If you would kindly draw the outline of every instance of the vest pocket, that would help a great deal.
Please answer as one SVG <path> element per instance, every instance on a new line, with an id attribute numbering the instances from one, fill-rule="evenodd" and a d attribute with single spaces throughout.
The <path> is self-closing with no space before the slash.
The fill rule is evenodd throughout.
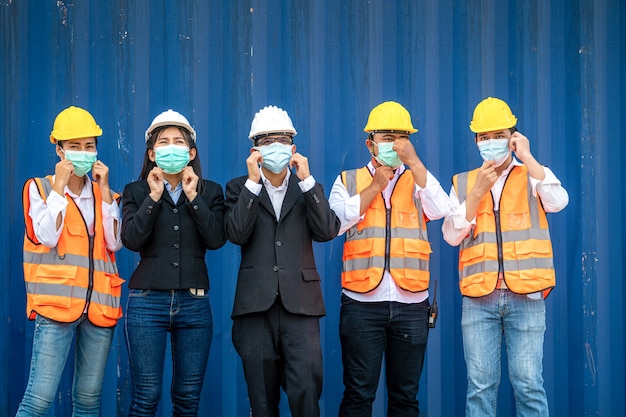
<path id="1" fill-rule="evenodd" d="M 395 213 L 397 224 L 397 226 L 402 227 L 413 228 L 417 225 L 419 226 L 420 223 L 417 210 L 412 212 L 406 211 L 396 210 Z"/>
<path id="2" fill-rule="evenodd" d="M 507 213 L 506 218 L 506 226 L 507 230 L 522 230 L 527 229 L 531 227 L 531 221 L 530 223 L 529 213 L 523 212 L 518 213 Z"/>
<path id="3" fill-rule="evenodd" d="M 70 308 L 71 299 L 74 295 L 76 288 L 74 287 L 78 266 L 68 265 L 59 266 L 42 264 L 37 267 L 35 278 L 34 288 L 30 291 L 33 295 L 33 300 L 36 305 L 45 306 L 56 306 L 66 308 Z"/>
<path id="4" fill-rule="evenodd" d="M 312 268 L 310 269 L 303 269 L 302 271 L 302 275 L 303 279 L 305 282 L 314 281 L 320 281 L 320 277 L 317 270 Z"/>

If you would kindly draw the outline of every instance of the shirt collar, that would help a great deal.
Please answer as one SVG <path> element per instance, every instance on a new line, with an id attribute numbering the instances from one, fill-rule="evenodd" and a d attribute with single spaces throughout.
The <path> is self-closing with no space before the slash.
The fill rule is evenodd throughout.
<path id="1" fill-rule="evenodd" d="M 180 181 L 172 190 L 172 188 L 171 184 L 167 181 L 164 181 L 165 187 L 166 188 L 168 192 L 172 192 L 182 188 L 182 181 Z"/>
<path id="2" fill-rule="evenodd" d="M 277 190 L 282 190 L 283 188 L 287 186 L 291 173 L 291 169 L 287 169 L 287 172 L 284 179 L 280 185 L 278 186 L 273 186 L 270 181 L 266 178 L 262 169 L 259 169 L 260 173 L 263 184 L 267 187 L 270 187 Z"/>

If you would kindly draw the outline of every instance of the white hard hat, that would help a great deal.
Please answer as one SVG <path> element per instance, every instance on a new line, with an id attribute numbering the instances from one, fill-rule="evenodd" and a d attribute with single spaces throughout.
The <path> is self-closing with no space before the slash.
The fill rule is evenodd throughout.
<path id="1" fill-rule="evenodd" d="M 184 128 L 189 131 L 190 135 L 194 142 L 196 141 L 196 132 L 192 127 L 187 119 L 181 114 L 171 109 L 166 110 L 168 111 L 163 112 L 155 117 L 151 124 L 145 133 L 145 138 L 146 142 L 147 142 L 152 132 L 157 128 L 163 126 L 178 126 Z"/>
<path id="2" fill-rule="evenodd" d="M 254 140 L 255 137 L 266 134 L 273 133 L 283 133 L 295 136 L 297 133 L 293 125 L 292 121 L 287 112 L 280 108 L 275 106 L 266 106 L 255 114 L 253 121 L 252 121 L 249 135 L 249 139 Z"/>

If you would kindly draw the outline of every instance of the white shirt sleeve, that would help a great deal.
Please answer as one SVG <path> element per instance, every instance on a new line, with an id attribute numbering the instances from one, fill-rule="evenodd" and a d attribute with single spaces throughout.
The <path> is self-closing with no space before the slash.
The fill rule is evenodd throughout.
<path id="1" fill-rule="evenodd" d="M 54 248 L 57 244 L 63 229 L 63 224 L 65 217 L 68 202 L 65 197 L 60 195 L 56 191 L 51 191 L 45 202 L 40 193 L 35 181 L 32 181 L 29 186 L 30 209 L 28 214 L 32 220 L 34 232 L 37 239 L 40 243 L 49 248 Z M 61 224 L 57 231 L 56 222 L 60 213 L 62 217 Z"/>
<path id="2" fill-rule="evenodd" d="M 544 166 L 545 178 L 541 181 L 535 179 L 530 176 L 530 181 L 533 193 L 536 197 L 538 195 L 546 212 L 551 213 L 559 212 L 568 205 L 569 199 L 568 193 L 562 186 L 560 181 L 556 176 L 549 168 Z"/>
<path id="3" fill-rule="evenodd" d="M 360 196 L 358 193 L 354 196 L 350 196 L 342 181 L 340 174 L 334 182 L 329 198 L 329 203 L 330 207 L 335 213 L 341 221 L 341 226 L 338 235 L 339 236 L 343 234 L 349 229 L 361 221 L 365 217 L 360 215 Z"/>
<path id="4" fill-rule="evenodd" d="M 452 185 L 449 196 L 450 206 L 450 211 L 446 217 L 442 225 L 442 232 L 445 241 L 452 246 L 458 246 L 472 229 L 476 221 L 475 217 L 470 223 L 466 220 L 466 209 L 465 202 L 459 204 L 459 201 L 453 186 Z"/>
<path id="5" fill-rule="evenodd" d="M 436 220 L 442 218 L 448 214 L 450 210 L 450 199 L 441 186 L 438 180 L 427 170 L 427 176 L 426 185 L 423 189 L 416 184 L 416 197 L 420 199 L 424 212 L 429 220 Z"/>
<path id="6" fill-rule="evenodd" d="M 247 179 L 245 183 L 245 186 L 249 191 L 258 196 L 260 195 L 262 188 L 262 184 L 258 183 L 256 183 L 253 181 L 249 179 Z"/>
<path id="7" fill-rule="evenodd" d="M 305 193 L 310 190 L 314 187 L 316 182 L 313 176 L 309 175 L 308 177 L 298 183 L 299 186 L 302 192 Z"/>
<path id="8" fill-rule="evenodd" d="M 105 242 L 109 251 L 116 252 L 122 248 L 121 233 L 121 219 L 120 210 L 117 201 L 114 200 L 110 205 L 102 201 L 102 218 Z"/>

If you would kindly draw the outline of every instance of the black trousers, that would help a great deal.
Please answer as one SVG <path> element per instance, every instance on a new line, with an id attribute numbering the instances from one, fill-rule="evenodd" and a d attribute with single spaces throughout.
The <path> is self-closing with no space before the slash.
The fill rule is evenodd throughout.
<path id="1" fill-rule="evenodd" d="M 280 388 L 282 387 L 287 395 L 291 412 L 294 417 L 320 417 L 319 401 L 322 391 L 323 373 L 320 340 L 319 317 L 294 314 L 288 312 L 278 300 L 268 311 L 234 318 L 232 333 L 233 343 L 242 361 L 253 417 L 277 417 L 279 413 Z"/>

